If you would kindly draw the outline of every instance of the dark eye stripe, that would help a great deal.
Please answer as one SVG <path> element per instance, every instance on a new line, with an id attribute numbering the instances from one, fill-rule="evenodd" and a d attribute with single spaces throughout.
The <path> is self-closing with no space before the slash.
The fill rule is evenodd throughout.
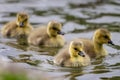
<path id="1" fill-rule="evenodd" d="M 106 35 L 103 37 L 107 39 L 109 37 Z"/>
<path id="2" fill-rule="evenodd" d="M 27 20 L 26 18 L 23 22 L 27 21 Z"/>
<path id="3" fill-rule="evenodd" d="M 77 51 L 79 50 L 77 48 L 73 48 Z"/>
<path id="4" fill-rule="evenodd" d="M 57 28 L 53 27 L 53 30 L 59 31 Z"/>
<path id="5" fill-rule="evenodd" d="M 53 27 L 54 30 L 58 30 L 57 29 Z"/>

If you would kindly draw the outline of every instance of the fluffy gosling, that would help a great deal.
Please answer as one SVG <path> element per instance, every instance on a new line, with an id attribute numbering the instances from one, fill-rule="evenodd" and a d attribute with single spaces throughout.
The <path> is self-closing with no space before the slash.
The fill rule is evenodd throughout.
<path id="1" fill-rule="evenodd" d="M 57 54 L 54 58 L 54 63 L 61 66 L 70 67 L 77 67 L 86 66 L 90 64 L 90 59 L 88 55 L 84 52 L 83 48 L 84 44 L 83 46 L 82 42 L 78 41 L 71 41 L 69 47 L 65 48 Z"/>
<path id="2" fill-rule="evenodd" d="M 106 29 L 102 28 L 98 29 L 94 32 L 94 34 L 92 40 L 90 39 L 81 39 L 83 38 L 77 39 L 82 42 L 83 42 L 84 47 L 84 51 L 92 58 L 97 58 L 104 57 L 108 54 L 106 50 L 103 46 L 103 44 L 110 44 L 114 45 L 112 41 L 111 40 L 111 36 L 110 32 Z"/>
<path id="3" fill-rule="evenodd" d="M 30 25 L 28 20 L 29 18 L 28 14 L 23 12 L 21 12 L 17 14 L 17 19 L 13 21 L 8 22 L 1 30 L 1 34 L 5 37 L 12 38 L 20 37 L 21 35 L 28 36 L 33 29 L 34 28 Z"/>
<path id="4" fill-rule="evenodd" d="M 65 41 L 62 35 L 64 35 L 63 31 L 62 33 L 61 31 L 62 27 L 60 23 L 55 21 L 50 21 L 47 26 L 48 27 L 41 27 L 34 29 L 31 33 L 28 38 L 28 43 L 36 46 L 40 46 L 51 47 L 60 47 L 64 46 L 65 42 Z"/>

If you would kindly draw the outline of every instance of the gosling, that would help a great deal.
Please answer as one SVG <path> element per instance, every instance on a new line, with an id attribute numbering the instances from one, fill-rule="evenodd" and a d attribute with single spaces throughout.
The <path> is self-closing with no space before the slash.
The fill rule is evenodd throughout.
<path id="1" fill-rule="evenodd" d="M 31 33 L 28 38 L 28 43 L 31 45 L 39 46 L 50 47 L 63 47 L 65 43 L 65 41 L 62 35 L 64 35 L 64 34 L 61 30 L 62 28 L 61 23 L 60 23 L 56 21 L 50 21 L 47 26 L 48 27 L 41 27 L 34 29 Z"/>
<path id="2" fill-rule="evenodd" d="M 88 55 L 84 52 L 83 48 L 84 44 L 83 46 L 82 42 L 78 41 L 71 41 L 69 47 L 67 47 L 60 51 L 54 58 L 53 62 L 57 65 L 59 65 L 65 67 L 77 67 L 86 66 L 90 64 L 90 59 Z"/>
<path id="3" fill-rule="evenodd" d="M 101 28 L 99 29 L 98 29 L 95 31 L 92 39 L 88 39 L 82 38 L 76 39 L 79 41 L 83 42 L 84 48 L 83 48 L 86 53 L 91 57 L 89 58 L 99 58 L 104 57 L 109 54 L 107 52 L 107 51 L 103 46 L 103 44 L 110 44 L 114 45 L 112 41 L 111 40 L 111 36 L 110 32 L 106 29 L 105 28 Z"/>
<path id="4" fill-rule="evenodd" d="M 22 35 L 26 36 L 27 37 L 33 29 L 33 27 L 29 24 L 28 20 L 29 18 L 28 14 L 24 12 L 21 12 L 17 14 L 17 19 L 13 21 L 8 22 L 1 30 L 1 34 L 5 37 L 12 38 L 16 38 L 21 36 Z"/>

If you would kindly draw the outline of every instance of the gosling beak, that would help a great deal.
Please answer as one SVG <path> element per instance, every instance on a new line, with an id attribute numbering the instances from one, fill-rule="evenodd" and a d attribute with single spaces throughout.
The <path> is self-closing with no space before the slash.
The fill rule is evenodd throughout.
<path id="1" fill-rule="evenodd" d="M 115 45 L 110 39 L 108 42 L 108 44 Z"/>
<path id="2" fill-rule="evenodd" d="M 22 22 L 20 22 L 19 26 L 22 27 L 24 26 L 24 23 Z"/>
<path id="3" fill-rule="evenodd" d="M 83 51 L 79 51 L 78 55 L 81 55 L 79 56 L 85 57 L 85 55 Z"/>
<path id="4" fill-rule="evenodd" d="M 66 33 L 59 31 L 58 30 L 57 34 L 64 35 Z"/>

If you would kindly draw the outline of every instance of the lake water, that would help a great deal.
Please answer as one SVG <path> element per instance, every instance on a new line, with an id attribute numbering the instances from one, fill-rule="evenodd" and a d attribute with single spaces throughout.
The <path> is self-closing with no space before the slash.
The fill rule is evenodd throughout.
<path id="1" fill-rule="evenodd" d="M 50 80 L 120 80 L 120 0 L 0 0 L 0 28 L 6 23 L 16 18 L 16 13 L 19 12 L 24 11 L 28 13 L 30 17 L 30 22 L 34 27 L 38 27 L 40 25 L 46 24 L 51 20 L 55 20 L 61 22 L 63 25 L 63 30 L 66 34 L 64 36 L 67 42 L 69 42 L 73 39 L 83 37 L 87 38 L 91 38 L 93 34 L 93 33 L 97 28 L 104 27 L 111 31 L 112 37 L 112 41 L 117 45 L 115 46 L 107 45 L 103 46 L 108 50 L 109 55 L 101 61 L 97 61 L 93 62 L 90 66 L 78 68 L 67 68 L 54 65 L 52 61 L 53 60 L 53 56 L 57 53 L 59 49 L 53 49 L 55 48 L 47 49 L 40 49 L 36 47 L 31 47 L 20 45 L 17 43 L 15 39 L 11 39 L 3 38 L 0 33 L 0 55 L 4 56 L 10 59 L 13 63 L 23 65 L 26 69 L 30 69 L 32 71 L 36 72 L 40 71 L 41 73 L 43 72 L 47 75 L 48 75 L 53 78 Z M 17 61 L 17 59 L 19 60 L 21 59 L 20 55 L 22 54 L 27 55 L 32 55 L 30 59 L 34 63 L 23 61 Z M 39 64 L 36 63 L 38 60 Z"/>

